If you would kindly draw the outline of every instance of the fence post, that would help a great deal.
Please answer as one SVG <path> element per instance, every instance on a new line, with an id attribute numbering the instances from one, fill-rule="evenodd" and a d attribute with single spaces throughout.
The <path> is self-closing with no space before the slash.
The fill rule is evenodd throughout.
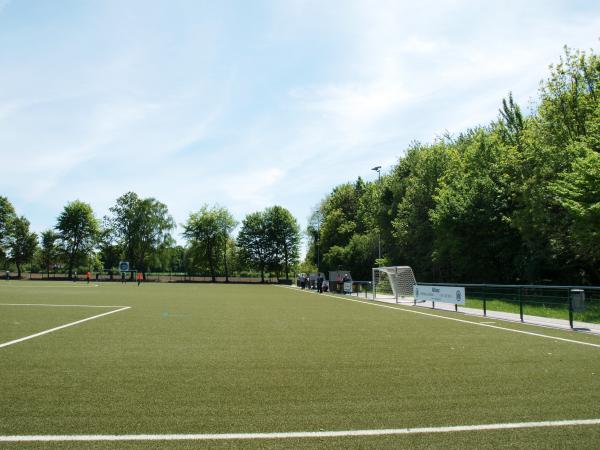
<path id="1" fill-rule="evenodd" d="M 483 297 L 483 316 L 486 317 L 487 317 L 487 306 L 486 304 L 487 300 L 485 294 Z"/>
<path id="2" fill-rule="evenodd" d="M 520 313 L 520 321 L 523 322 L 523 305 L 521 291 L 521 287 L 519 287 L 518 290 L 519 305 Z"/>
<path id="3" fill-rule="evenodd" d="M 568 300 L 569 318 L 570 327 L 572 330 L 573 326 L 573 314 L 572 299 L 570 291 L 568 293 Z"/>

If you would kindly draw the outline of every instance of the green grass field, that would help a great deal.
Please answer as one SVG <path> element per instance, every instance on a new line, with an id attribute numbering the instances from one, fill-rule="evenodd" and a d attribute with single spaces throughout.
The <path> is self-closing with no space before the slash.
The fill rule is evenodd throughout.
<path id="1" fill-rule="evenodd" d="M 0 436 L 27 435 L 88 435 L 256 433 L 414 428 L 600 418 L 600 336 L 494 321 L 497 328 L 475 324 L 489 320 L 439 311 L 418 312 L 407 306 L 376 307 L 353 298 L 324 296 L 275 286 L 188 284 L 102 284 L 98 286 L 55 282 L 5 282 L 0 284 L 0 425 Z M 98 442 L 0 442 L 0 448 L 36 449 L 165 448 L 527 448 L 599 448 L 600 424 L 588 425 L 381 436 L 356 436 L 254 440 Z M 121 306 L 132 307 L 2 348 L 3 343 L 117 309 Z M 107 306 L 101 309 L 78 306 L 33 306 L 39 304 Z M 28 304 L 32 306 L 4 306 L 8 304 Z"/>

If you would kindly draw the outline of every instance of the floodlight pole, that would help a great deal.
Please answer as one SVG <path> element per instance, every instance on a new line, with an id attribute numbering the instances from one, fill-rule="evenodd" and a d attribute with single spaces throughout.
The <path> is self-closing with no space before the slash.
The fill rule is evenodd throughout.
<path id="1" fill-rule="evenodd" d="M 380 230 L 378 225 L 378 260 L 381 260 L 381 235 Z M 377 166 L 370 169 L 377 172 L 378 174 L 378 182 L 380 189 L 381 187 L 381 166 Z"/>
<path id="2" fill-rule="evenodd" d="M 315 246 L 317 261 L 317 272 L 320 273 L 320 218 L 317 213 L 316 219 L 317 221 L 317 227 L 315 239 Z"/>

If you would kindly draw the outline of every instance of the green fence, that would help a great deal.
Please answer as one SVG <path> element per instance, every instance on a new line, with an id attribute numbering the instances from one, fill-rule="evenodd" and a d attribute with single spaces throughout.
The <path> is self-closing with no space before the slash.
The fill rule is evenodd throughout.
<path id="1" fill-rule="evenodd" d="M 594 286 L 562 286 L 528 285 L 473 284 L 431 283 L 424 283 L 422 284 L 445 286 L 458 286 L 465 287 L 466 307 L 481 309 L 484 315 L 489 311 L 499 311 L 519 314 L 522 321 L 524 315 L 530 315 L 554 318 L 575 320 L 585 322 L 600 323 L 600 287 Z M 571 294 L 574 289 L 583 290 L 585 294 L 585 311 L 573 311 L 571 303 Z"/>

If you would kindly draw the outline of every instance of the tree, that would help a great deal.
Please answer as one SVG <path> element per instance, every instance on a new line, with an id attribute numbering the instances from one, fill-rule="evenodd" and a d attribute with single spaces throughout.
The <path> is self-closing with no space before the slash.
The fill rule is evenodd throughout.
<path id="1" fill-rule="evenodd" d="M 135 192 L 128 192 L 117 199 L 115 206 L 109 209 L 113 216 L 105 218 L 106 227 L 111 231 L 113 237 L 122 250 L 125 258 L 139 271 L 146 272 L 151 257 L 173 241 L 170 234 L 175 227 L 175 222 L 168 212 L 167 206 L 153 198 L 141 199 Z"/>
<path id="2" fill-rule="evenodd" d="M 288 210 L 280 206 L 273 206 L 265 210 L 265 217 L 267 233 L 273 249 L 271 261 L 276 269 L 282 268 L 287 281 L 289 278 L 290 267 L 298 262 L 299 254 L 300 235 L 299 226 L 296 220 Z"/>
<path id="3" fill-rule="evenodd" d="M 229 282 L 229 276 L 228 255 L 230 252 L 231 233 L 237 225 L 237 223 L 233 217 L 226 208 L 215 208 L 216 220 L 217 227 L 221 229 L 219 246 L 223 256 L 223 260 L 226 282 Z"/>
<path id="4" fill-rule="evenodd" d="M 113 268 L 117 268 L 122 256 L 122 248 L 116 241 L 116 239 L 112 231 L 109 227 L 105 226 L 100 232 L 98 241 L 99 257 L 102 263 L 103 269 L 108 271 L 111 280 L 113 279 L 114 273 Z M 107 222 L 105 217 L 105 224 Z"/>
<path id="5" fill-rule="evenodd" d="M 59 216 L 55 228 L 58 232 L 60 248 L 65 257 L 67 264 L 69 278 L 72 277 L 73 269 L 77 264 L 82 263 L 95 244 L 99 231 L 99 225 L 97 220 L 94 216 L 93 211 L 90 205 L 79 200 L 75 200 L 65 206 L 63 211 Z"/>
<path id="6" fill-rule="evenodd" d="M 17 217 L 13 206 L 6 197 L 0 196 L 0 262 L 7 260 L 9 241 L 9 236 L 11 233 L 13 224 Z"/>
<path id="7" fill-rule="evenodd" d="M 41 233 L 41 248 L 39 254 L 39 260 L 42 267 L 46 270 L 48 277 L 51 269 L 57 261 L 59 255 L 58 250 L 56 243 L 59 237 L 57 233 L 53 230 L 47 230 Z"/>
<path id="8" fill-rule="evenodd" d="M 267 222 L 264 212 L 255 212 L 247 215 L 242 222 L 241 229 L 237 237 L 237 245 L 239 246 L 242 260 L 252 268 L 259 271 L 261 275 L 261 282 L 265 281 L 264 275 L 268 264 L 271 259 L 272 245 L 267 230 Z"/>
<path id="9" fill-rule="evenodd" d="M 195 257 L 195 263 L 197 268 L 207 267 L 209 271 L 213 282 L 216 282 L 216 276 L 220 258 L 223 257 L 224 264 L 226 269 L 227 241 L 228 243 L 230 233 L 235 226 L 235 222 L 229 212 L 224 208 L 216 206 L 210 208 L 205 204 L 198 212 L 190 214 L 188 220 L 184 226 L 183 236 L 188 240 Z"/>
<path id="10" fill-rule="evenodd" d="M 521 247 L 519 234 L 511 225 L 510 217 L 514 208 L 512 201 L 510 171 L 507 170 L 506 149 L 501 145 L 495 135 L 483 129 L 476 129 L 460 140 L 450 153 L 447 170 L 441 180 L 435 196 L 436 207 L 430 212 L 435 233 L 435 260 L 445 271 L 446 279 L 459 281 L 470 280 L 478 282 L 501 282 L 509 281 L 515 277 L 515 256 Z"/>
<path id="11" fill-rule="evenodd" d="M 19 279 L 21 277 L 22 265 L 28 262 L 32 259 L 37 247 L 37 237 L 36 233 L 30 232 L 29 228 L 30 222 L 24 217 L 22 216 L 15 219 L 12 226 L 12 232 L 9 236 L 9 248 L 10 260 L 16 264 Z"/>
<path id="12" fill-rule="evenodd" d="M 434 279 L 436 272 L 433 255 L 434 231 L 430 215 L 436 204 L 434 197 L 439 187 L 440 179 L 447 169 L 448 163 L 447 142 L 441 141 L 433 145 L 423 145 L 416 143 L 408 150 L 406 156 L 401 160 L 386 181 L 390 194 L 384 204 L 384 210 L 389 212 L 389 219 L 382 221 L 383 236 L 388 243 L 389 256 L 400 264 L 411 266 L 422 279 Z M 387 226 L 386 221 L 391 227 Z"/>
<path id="13" fill-rule="evenodd" d="M 324 218 L 323 205 L 319 204 L 313 211 L 310 216 L 306 231 L 306 235 L 308 240 L 308 245 L 306 257 L 303 266 L 307 267 L 311 267 L 311 270 L 300 269 L 301 272 L 308 273 L 320 270 L 322 256 L 321 241 L 320 237 L 321 233 L 321 224 Z"/>
<path id="14" fill-rule="evenodd" d="M 557 181 L 551 185 L 557 201 L 564 209 L 570 218 L 568 235 L 571 236 L 580 262 L 587 275 L 587 280 L 596 283 L 600 280 L 600 271 L 599 267 L 600 259 L 600 154 L 589 150 L 586 155 L 576 160 L 571 171 L 561 173 Z"/>

